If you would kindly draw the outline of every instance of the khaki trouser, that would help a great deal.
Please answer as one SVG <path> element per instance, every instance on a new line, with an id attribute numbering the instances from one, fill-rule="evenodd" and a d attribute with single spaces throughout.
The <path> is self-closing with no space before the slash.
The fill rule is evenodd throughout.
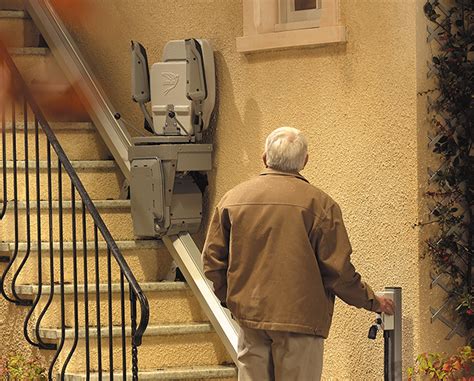
<path id="1" fill-rule="evenodd" d="M 253 329 L 241 327 L 238 343 L 238 381 L 319 381 L 321 378 L 323 361 L 324 341 L 323 337 L 295 333 Z"/>

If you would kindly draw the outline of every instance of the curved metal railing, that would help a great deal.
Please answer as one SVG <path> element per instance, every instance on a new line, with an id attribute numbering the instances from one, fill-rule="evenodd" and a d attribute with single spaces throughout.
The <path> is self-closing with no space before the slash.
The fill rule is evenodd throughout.
<path id="1" fill-rule="evenodd" d="M 86 374 L 88 380 L 93 368 L 101 381 L 103 373 L 114 380 L 114 367 L 126 380 L 128 355 L 126 335 L 128 325 L 131 330 L 131 367 L 132 379 L 138 380 L 138 350 L 149 319 L 149 309 L 148 302 L 137 281 L 68 158 L 14 63 L 4 44 L 0 40 L 0 86 L 8 85 L 15 95 L 8 101 L 0 98 L 0 108 L 2 128 L 3 200 L 0 212 L 0 219 L 5 219 L 11 209 L 8 204 L 13 204 L 14 246 L 6 266 L 0 277 L 0 292 L 8 302 L 30 307 L 24 322 L 24 336 L 29 343 L 42 349 L 56 350 L 48 372 L 49 379 L 53 379 L 59 356 L 65 348 L 66 336 L 73 339 L 69 351 L 60 369 L 60 379 L 64 379 L 67 368 L 77 348 L 80 337 L 85 340 Z M 31 215 L 36 212 L 37 284 L 33 301 L 19 294 L 17 283 L 34 247 Z M 59 344 L 53 344 L 41 335 L 43 320 L 55 301 L 59 297 L 60 329 Z M 65 222 L 70 224 L 72 247 L 72 311 L 66 311 L 65 256 Z M 24 202 L 19 200 L 19 160 L 17 136 L 19 131 L 16 106 L 19 102 L 22 106 L 22 123 L 24 147 L 23 160 Z M 106 263 L 106 284 L 101 284 L 99 253 L 100 249 L 100 236 L 105 244 L 107 254 Z M 113 301 L 112 270 L 112 256 L 119 271 L 119 301 Z M 11 109 L 11 161 L 6 160 L 8 147 L 6 125 L 7 108 Z M 47 185 L 42 184 L 40 155 L 42 148 L 46 149 Z M 30 166 L 34 167 L 35 200 L 30 200 Z M 34 161 L 30 161 L 29 154 L 31 148 L 28 138 L 30 132 L 34 132 Z M 120 366 L 114 355 L 114 347 L 119 340 L 121 349 Z M 26 239 L 24 254 L 20 260 L 20 239 Z M 80 252 L 82 252 L 83 279 L 79 280 Z M 45 134 L 47 147 L 41 147 L 39 134 Z M 130 309 L 127 323 L 126 296 L 128 292 Z M 80 288 L 83 293 L 83 308 L 80 312 Z M 42 190 L 46 188 L 47 200 L 42 202 Z M 137 326 L 137 302 L 140 308 L 140 320 Z M 34 117 L 34 129 L 28 116 L 30 111 Z M 82 246 L 77 236 L 78 230 L 82 230 Z M 43 266 L 43 259 L 49 259 L 49 269 Z M 114 321 L 114 312 L 118 309 L 119 322 Z M 89 281 L 90 272 L 95 272 L 94 282 Z M 70 212 L 70 221 L 66 221 L 65 209 Z M 66 321 L 69 313 L 73 314 L 72 323 Z M 107 347 L 103 344 L 103 335 L 108 337 Z M 93 245 L 88 245 L 88 238 L 93 235 Z M 54 180 L 53 171 L 56 175 L 56 189 L 53 191 Z M 104 290 L 108 296 L 102 301 L 101 294 Z M 108 364 L 101 358 L 108 353 Z M 48 258 L 44 258 L 43 249 L 48 250 Z M 13 171 L 10 177 L 7 172 L 9 165 Z M 13 185 L 9 188 L 8 181 L 11 176 Z M 59 279 L 55 279 L 57 269 L 59 273 Z M 49 285 L 43 284 L 46 277 Z M 69 179 L 70 190 L 66 190 Z M 91 270 L 89 260 L 93 260 Z M 36 322 L 31 321 L 37 315 Z M 48 276 L 44 277 L 44 269 Z M 55 260 L 59 260 L 58 267 Z"/>

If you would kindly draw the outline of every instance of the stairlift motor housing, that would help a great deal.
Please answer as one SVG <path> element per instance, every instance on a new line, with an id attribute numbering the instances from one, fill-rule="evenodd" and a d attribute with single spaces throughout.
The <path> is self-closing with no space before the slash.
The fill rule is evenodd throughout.
<path id="1" fill-rule="evenodd" d="M 129 150 L 129 159 L 131 163 L 130 191 L 132 214 L 135 235 L 142 237 L 158 237 L 186 232 L 193 233 L 198 231 L 201 221 L 203 184 L 197 182 L 204 177 L 201 173 L 212 169 L 212 145 L 199 143 L 202 139 L 202 132 L 208 128 L 215 102 L 215 67 L 212 47 L 207 40 L 188 39 L 168 42 L 165 46 L 161 62 L 154 63 L 149 72 L 145 49 L 138 42 L 132 42 L 132 99 L 140 105 L 145 118 L 145 128 L 154 135 L 133 139 L 133 145 Z M 151 101 L 151 115 L 145 104 Z"/>

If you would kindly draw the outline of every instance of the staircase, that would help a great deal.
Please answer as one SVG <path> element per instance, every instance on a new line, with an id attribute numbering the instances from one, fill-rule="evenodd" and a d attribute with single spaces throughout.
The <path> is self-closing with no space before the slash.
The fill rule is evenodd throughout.
<path id="1" fill-rule="evenodd" d="M 0 307 L 11 302 L 26 315 L 23 332 L 12 332 L 36 347 L 47 363 L 49 379 L 66 380 L 136 379 L 141 380 L 235 380 L 236 371 L 229 356 L 186 283 L 163 281 L 171 263 L 171 258 L 162 242 L 134 240 L 129 201 L 120 198 L 123 177 L 75 94 L 56 65 L 54 59 L 19 0 L 4 0 L 0 9 L 0 33 L 28 88 L 34 93 L 46 117 L 35 109 L 35 104 L 22 93 L 14 107 L 7 102 L 3 126 L 0 168 L 5 213 L 0 223 L 0 273 L 3 296 L 0 300 Z M 0 344 L 0 356 L 9 354 L 16 349 Z M 57 153 L 55 137 L 64 151 L 66 162 Z M 146 311 L 149 307 L 149 322 L 144 321 Z M 6 82 L 0 70 L 0 84 Z M 9 325 L 8 321 L 0 322 L 0 327 Z M 13 72 L 12 82 L 19 80 Z M 140 330 L 146 326 L 142 338 Z"/>

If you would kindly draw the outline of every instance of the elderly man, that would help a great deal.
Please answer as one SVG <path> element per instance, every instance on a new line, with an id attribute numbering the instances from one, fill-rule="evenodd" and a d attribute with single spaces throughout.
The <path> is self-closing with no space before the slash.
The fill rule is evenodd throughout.
<path id="1" fill-rule="evenodd" d="M 266 380 L 303 381 L 320 380 L 322 370 L 323 344 L 329 333 L 336 296 L 352 306 L 368 310 L 393 314 L 392 300 L 376 296 L 370 287 L 363 282 L 350 261 L 351 247 L 338 204 L 326 194 L 312 185 L 299 173 L 308 162 L 307 141 L 299 130 L 283 126 L 267 136 L 263 158 L 266 168 L 260 175 L 235 187 L 226 194 L 216 207 L 208 232 L 203 254 L 204 273 L 213 283 L 215 294 L 230 311 L 241 327 L 238 352 L 239 380 L 262 381 Z"/>

